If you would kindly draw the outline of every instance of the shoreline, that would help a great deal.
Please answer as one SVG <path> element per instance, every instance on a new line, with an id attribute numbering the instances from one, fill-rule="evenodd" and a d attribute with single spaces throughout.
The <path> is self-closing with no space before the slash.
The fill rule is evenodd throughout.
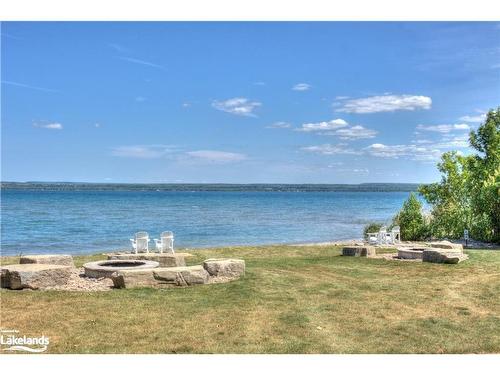
<path id="1" fill-rule="evenodd" d="M 240 244 L 196 247 L 180 247 L 174 250 L 177 252 L 201 251 L 205 250 L 226 249 L 249 247 L 275 247 L 280 246 L 303 247 L 317 247 L 340 246 L 367 245 L 367 242 L 360 238 L 355 239 L 348 239 L 314 242 L 271 243 L 253 244 Z M 74 256 L 81 256 L 104 255 L 117 252 L 132 252 L 131 248 L 114 248 L 112 249 L 105 249 L 93 251 L 73 253 L 69 252 L 58 252 L 54 253 L 44 252 L 21 252 L 17 254 L 6 254 L 0 253 L 0 258 L 16 257 L 24 255 L 59 254 L 68 254 Z M 465 250 L 491 250 L 496 251 L 500 250 L 500 245 L 492 243 L 486 243 L 475 241 L 469 241 L 468 246 L 465 246 L 465 241 L 461 240 L 447 240 L 453 243 L 462 244 Z M 392 244 L 370 245 L 380 249 L 396 249 L 400 247 L 420 246 L 429 241 L 403 241 L 398 244 Z M 157 251 L 151 250 L 150 253 L 154 253 Z"/>

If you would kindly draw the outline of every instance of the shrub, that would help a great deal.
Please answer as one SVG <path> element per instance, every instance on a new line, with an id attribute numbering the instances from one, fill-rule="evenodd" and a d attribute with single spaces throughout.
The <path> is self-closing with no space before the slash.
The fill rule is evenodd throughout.
<path id="1" fill-rule="evenodd" d="M 367 234 L 368 233 L 373 233 L 378 232 L 383 225 L 384 224 L 376 223 L 373 222 L 368 224 L 364 227 L 363 233 L 366 238 Z"/>
<path id="2" fill-rule="evenodd" d="M 422 212 L 422 205 L 413 192 L 411 193 L 408 199 L 405 201 L 401 210 L 396 217 L 395 220 L 400 226 L 401 239 L 407 241 L 422 240 L 426 235 L 427 230 Z"/>

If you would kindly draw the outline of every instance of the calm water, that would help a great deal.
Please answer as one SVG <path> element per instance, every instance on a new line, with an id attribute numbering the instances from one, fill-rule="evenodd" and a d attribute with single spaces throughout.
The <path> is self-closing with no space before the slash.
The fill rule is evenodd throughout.
<path id="1" fill-rule="evenodd" d="M 38 253 L 88 253 L 106 250 L 130 248 L 129 240 L 137 230 L 147 230 L 154 239 L 161 231 L 171 230 L 175 233 L 175 247 L 200 247 L 243 244 L 314 242 L 356 238 L 361 238 L 363 226 L 370 221 L 389 222 L 399 209 L 409 193 L 403 192 L 205 192 L 73 191 L 39 191 L 5 190 L 1 194 L 1 247 L 2 255 Z"/>

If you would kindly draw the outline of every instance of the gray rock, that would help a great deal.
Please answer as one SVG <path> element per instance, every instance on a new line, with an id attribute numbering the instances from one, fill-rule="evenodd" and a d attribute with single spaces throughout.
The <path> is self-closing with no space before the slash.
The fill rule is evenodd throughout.
<path id="1" fill-rule="evenodd" d="M 60 265 L 32 263 L 26 264 L 18 264 L 2 266 L 0 271 L 1 277 L 1 286 L 5 288 L 16 289 L 42 289 L 46 287 L 51 287 L 66 284 L 71 276 L 72 267 Z"/>
<path id="2" fill-rule="evenodd" d="M 423 258 L 423 254 L 424 248 L 398 248 L 398 258 L 401 259 L 421 259 Z"/>
<path id="3" fill-rule="evenodd" d="M 221 276 L 226 277 L 231 277 L 231 278 L 243 276 L 245 272 L 245 261 L 240 259 L 208 259 L 203 262 L 203 267 L 211 276 L 215 276 L 217 277 Z"/>
<path id="4" fill-rule="evenodd" d="M 115 288 L 124 288 L 147 287 L 153 287 L 157 285 L 157 282 L 154 277 L 152 269 L 137 269 L 135 270 L 123 270 L 115 272 L 110 277 L 112 280 Z"/>
<path id="5" fill-rule="evenodd" d="M 431 242 L 427 245 L 432 248 L 446 249 L 459 251 L 463 253 L 463 245 L 461 244 L 456 244 L 449 241 L 434 241 L 436 242 Z"/>
<path id="6" fill-rule="evenodd" d="M 430 248 L 423 251 L 423 262 L 439 263 L 456 264 L 469 258 L 468 256 L 459 251 L 455 250 L 438 249 L 434 248 Z"/>
<path id="7" fill-rule="evenodd" d="M 185 286 L 208 283 L 209 277 L 209 273 L 200 265 L 195 266 L 183 267 L 173 267 L 157 268 L 146 270 L 121 270 L 114 273 L 111 277 L 116 288 L 152 287 Z"/>
<path id="8" fill-rule="evenodd" d="M 208 282 L 209 278 L 209 273 L 200 265 L 195 265 L 197 266 L 182 267 L 164 268 L 160 268 L 153 270 L 154 277 L 158 280 L 170 284 L 174 284 L 178 286 L 186 286 L 198 284 L 204 284 Z"/>
<path id="9" fill-rule="evenodd" d="M 20 260 L 20 264 L 51 264 L 69 266 L 74 267 L 73 259 L 71 255 L 49 254 L 45 255 L 29 255 L 21 256 Z"/>
<path id="10" fill-rule="evenodd" d="M 342 255 L 345 256 L 370 257 L 376 255 L 376 251 L 374 247 L 372 246 L 346 246 L 342 248 Z"/>

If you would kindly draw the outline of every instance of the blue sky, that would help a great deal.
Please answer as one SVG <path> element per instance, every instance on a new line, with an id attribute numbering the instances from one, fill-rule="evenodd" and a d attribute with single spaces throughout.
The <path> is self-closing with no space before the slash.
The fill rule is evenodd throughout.
<path id="1" fill-rule="evenodd" d="M 467 153 L 467 133 L 479 125 L 488 109 L 500 105 L 500 23 L 385 23 L 365 22 L 285 23 L 79 22 L 12 22 L 1 24 L 2 181 L 158 182 L 295 183 L 428 182 L 440 179 L 435 164 L 441 153 L 453 149 Z"/>

